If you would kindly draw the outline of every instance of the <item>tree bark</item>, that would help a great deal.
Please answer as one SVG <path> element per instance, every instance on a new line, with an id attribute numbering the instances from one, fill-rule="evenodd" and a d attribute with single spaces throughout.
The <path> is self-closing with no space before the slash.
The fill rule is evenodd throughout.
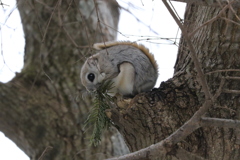
<path id="1" fill-rule="evenodd" d="M 223 124 L 213 126 L 212 124 L 201 124 L 200 121 L 196 123 L 191 123 L 193 128 L 199 128 L 192 133 L 190 132 L 184 135 L 178 134 L 185 138 L 179 142 L 172 138 L 170 143 L 166 138 L 179 128 L 180 134 L 185 128 L 181 126 L 187 122 L 201 106 L 205 105 L 206 100 L 206 96 L 203 91 L 193 59 L 190 55 L 191 50 L 183 34 L 179 49 L 175 69 L 174 77 L 161 84 L 159 88 L 147 93 L 140 94 L 133 98 L 131 102 L 124 108 L 115 108 L 108 111 L 108 114 L 124 138 L 131 152 L 138 151 L 136 154 L 130 154 L 129 156 L 119 157 L 119 159 L 179 159 L 227 159 L 236 160 L 240 158 L 239 141 L 239 128 L 235 129 L 231 126 L 227 127 Z M 240 46 L 240 30 L 239 23 L 240 9 L 235 7 L 230 3 L 228 6 L 214 7 L 189 4 L 186 9 L 184 23 L 184 27 L 187 31 L 201 66 L 206 78 L 212 100 L 214 96 L 220 94 L 216 101 L 210 100 L 214 103 L 204 115 L 206 117 L 240 120 L 239 104 L 240 100 L 239 93 L 240 88 L 239 81 L 240 72 L 239 68 L 240 64 L 240 54 L 239 50 Z M 166 143 L 161 143 L 165 150 L 157 150 L 153 156 L 153 151 L 149 151 L 154 148 L 150 145 L 160 142 L 163 142 L 164 138 Z M 175 141 L 178 143 L 171 144 Z M 143 148 L 147 150 L 139 150 Z"/>
<path id="2" fill-rule="evenodd" d="M 57 160 L 88 159 L 103 159 L 107 157 L 125 154 L 129 151 L 124 143 L 119 133 L 113 128 L 104 134 L 101 145 L 94 147 L 89 145 L 89 136 L 92 131 L 86 131 L 83 127 L 92 103 L 90 97 L 86 96 L 82 100 L 82 95 L 85 91 L 80 82 L 79 76 L 81 65 L 85 59 L 92 53 L 91 45 L 96 42 L 108 41 L 116 39 L 116 32 L 119 18 L 118 5 L 116 1 L 104 0 L 103 1 L 95 0 L 84 1 L 80 0 L 48 0 L 38 1 L 26 0 L 17 2 L 23 26 L 26 41 L 24 63 L 24 67 L 20 73 L 18 73 L 14 79 L 6 84 L 0 83 L 0 129 L 3 133 L 17 144 L 32 160 L 39 159 Z"/>
<path id="3" fill-rule="evenodd" d="M 97 41 L 105 41 L 113 39 L 117 33 L 107 27 L 117 25 L 118 14 L 116 10 L 117 4 L 112 1 L 55 1 L 25 1 L 19 4 L 19 8 L 26 38 L 25 63 L 23 70 L 10 82 L 6 84 L 0 84 L 0 109 L 0 129 L 33 159 L 43 158 L 48 159 L 100 159 L 126 153 L 127 152 L 121 140 L 115 131 L 106 132 L 100 146 L 87 148 L 89 142 L 86 138 L 88 134 L 83 129 L 83 124 L 91 105 L 91 99 L 86 95 L 83 101 L 81 97 L 84 90 L 79 81 L 79 67 L 87 54 L 92 54 L 89 45 Z M 175 67 L 174 77 L 162 83 L 160 87 L 150 92 L 137 95 L 124 108 L 117 107 L 107 110 L 107 114 L 122 135 L 131 152 L 137 151 L 148 146 L 150 150 L 155 143 L 162 142 L 164 149 L 151 152 L 147 150 L 141 159 L 236 159 L 240 158 L 240 141 L 239 128 L 230 125 L 228 129 L 227 124 L 236 122 L 230 120 L 240 120 L 239 104 L 240 100 L 239 92 L 240 40 L 240 28 L 238 24 L 240 13 L 240 9 L 234 8 L 233 3 L 226 4 L 222 3 L 221 7 L 193 4 L 188 4 L 185 15 L 184 25 L 195 51 L 207 81 L 212 100 L 207 99 L 199 79 L 197 70 L 190 53 L 192 52 L 184 36 L 182 37 Z M 182 135 L 181 130 L 186 131 L 183 125 L 203 106 L 210 101 L 211 108 L 204 114 L 204 118 L 189 124 L 194 129 Z M 176 131 L 180 131 L 181 141 L 173 140 L 167 144 L 165 139 Z M 224 124 L 214 123 L 220 118 L 229 120 Z M 213 100 L 214 95 L 219 95 L 216 100 Z M 96 10 L 100 13 L 97 17 Z"/>

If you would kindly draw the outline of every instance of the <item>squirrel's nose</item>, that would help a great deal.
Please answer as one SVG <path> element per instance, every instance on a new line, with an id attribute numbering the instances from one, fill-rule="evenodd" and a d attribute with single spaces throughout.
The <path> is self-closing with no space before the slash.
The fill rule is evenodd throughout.
<path id="1" fill-rule="evenodd" d="M 93 92 L 96 91 L 99 85 L 89 85 L 91 86 L 87 86 L 86 88 L 89 92 Z"/>
<path id="2" fill-rule="evenodd" d="M 87 89 L 89 92 L 93 92 L 97 90 L 94 88 L 87 88 Z"/>

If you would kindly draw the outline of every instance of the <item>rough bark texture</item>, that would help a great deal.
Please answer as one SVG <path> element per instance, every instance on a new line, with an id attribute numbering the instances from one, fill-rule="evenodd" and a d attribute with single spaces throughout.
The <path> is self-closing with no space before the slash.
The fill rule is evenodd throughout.
<path id="1" fill-rule="evenodd" d="M 26 0 L 22 1 L 18 1 L 18 7 L 20 14 L 26 39 L 24 69 L 12 81 L 5 84 L 0 83 L 0 130 L 8 137 L 12 140 L 33 160 L 40 158 L 48 160 L 97 159 L 103 159 L 110 156 L 114 156 L 127 153 L 128 149 L 124 144 L 120 135 L 113 129 L 105 134 L 99 147 L 89 147 L 89 132 L 84 131 L 83 126 L 91 106 L 91 99 L 87 95 L 83 101 L 81 94 L 85 92 L 80 82 L 79 74 L 81 66 L 86 56 L 92 55 L 91 45 L 96 42 L 112 40 L 116 38 L 116 31 L 107 26 L 117 29 L 119 15 L 117 2 L 106 0 L 100 1 L 86 0 L 47 0 L 41 1 Z M 99 17 L 95 12 L 99 11 Z M 98 23 L 98 17 L 101 23 Z"/>
<path id="2" fill-rule="evenodd" d="M 192 60 L 190 56 L 188 47 L 183 36 L 181 43 L 176 64 L 174 77 L 166 82 L 162 83 L 160 87 L 148 93 L 137 95 L 126 108 L 115 108 L 109 111 L 108 115 L 113 120 L 121 134 L 123 135 L 126 143 L 131 151 L 135 151 L 149 146 L 162 140 L 167 137 L 192 117 L 195 112 L 203 103 L 205 99 L 196 75 L 197 74 Z M 202 65 L 211 93 L 214 95 L 220 84 L 222 78 L 229 78 L 225 81 L 221 95 L 210 109 L 204 116 L 239 120 L 239 108 L 240 98 L 238 92 L 232 93 L 230 90 L 240 91 L 239 79 L 236 78 L 240 76 L 240 72 L 218 71 L 229 69 L 239 69 L 240 65 L 240 26 L 226 20 L 226 18 L 234 21 L 239 22 L 238 17 L 232 12 L 236 11 L 236 15 L 240 16 L 240 11 L 238 8 L 228 9 L 221 13 L 222 7 L 213 7 L 192 5 L 188 5 L 186 10 L 184 24 L 188 31 L 190 33 L 197 28 L 220 13 L 225 19 L 219 18 L 206 25 L 198 30 L 195 35 L 190 38 L 194 46 L 199 60 Z M 240 159 L 239 138 L 239 129 L 233 129 L 217 127 L 202 127 L 191 134 L 184 140 L 174 146 L 168 153 L 165 159 L 187 159 L 187 156 L 198 158 L 213 159 L 213 160 L 224 159 Z M 181 155 L 175 150 L 180 148 L 185 150 Z M 208 73 L 213 71 L 217 71 L 214 73 Z M 228 77 L 236 77 L 233 79 Z"/>
<path id="3" fill-rule="evenodd" d="M 33 159 L 39 158 L 45 148 L 49 148 L 44 155 L 45 159 L 100 159 L 126 152 L 118 136 L 113 136 L 116 132 L 109 132 L 105 134 L 102 145 L 96 148 L 87 148 L 88 141 L 82 127 L 92 101 L 87 96 L 83 102 L 79 92 L 83 91 L 79 78 L 80 62 L 86 53 L 92 52 L 85 46 L 96 41 L 111 40 L 116 34 L 104 25 L 99 27 L 93 1 L 51 1 L 41 3 L 34 1 L 24 1 L 19 6 L 26 39 L 25 66 L 21 73 L 9 83 L 0 85 L 0 122 L 0 129 Z M 116 127 L 123 136 L 131 152 L 161 141 L 175 131 L 189 119 L 203 103 L 205 99 L 197 78 L 193 62 L 189 54 L 189 50 L 184 38 L 182 38 L 175 69 L 174 77 L 166 82 L 162 83 L 160 87 L 148 93 L 142 93 L 133 98 L 129 105 L 122 108 L 117 107 L 107 111 L 107 115 L 111 118 Z M 240 90 L 239 80 L 240 72 L 232 71 L 218 71 L 229 69 L 240 69 L 240 27 L 226 19 L 238 22 L 238 17 L 234 15 L 236 10 L 236 15 L 240 16 L 240 9 L 227 9 L 222 12 L 222 7 L 216 7 L 189 5 L 187 8 L 184 23 L 189 33 L 220 13 L 225 19 L 219 17 L 198 30 L 191 38 L 201 64 L 205 73 L 211 93 L 215 93 L 219 86 L 222 78 L 227 78 L 223 88 L 223 92 L 211 108 L 205 115 L 209 117 L 224 118 L 239 120 L 240 116 L 239 106 L 240 98 L 236 91 Z M 240 140 L 239 129 L 233 129 L 217 127 L 202 127 L 191 134 L 168 151 L 165 159 L 185 159 L 202 158 L 214 160 L 223 159 L 240 159 Z M 105 9 L 117 7 L 113 1 L 97 1 L 99 5 L 99 11 L 104 11 L 99 17 L 106 24 L 112 26 L 117 25 L 116 10 Z M 182 152 L 176 151 L 180 148 Z M 235 89 L 235 94 L 231 91 Z"/>

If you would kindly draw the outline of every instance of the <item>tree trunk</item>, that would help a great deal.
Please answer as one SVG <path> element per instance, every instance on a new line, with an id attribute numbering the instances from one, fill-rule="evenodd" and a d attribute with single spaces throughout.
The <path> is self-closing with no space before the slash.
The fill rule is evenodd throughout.
<path id="1" fill-rule="evenodd" d="M 185 129 L 182 125 L 189 120 L 200 107 L 204 105 L 207 95 L 204 94 L 197 72 L 196 67 L 190 54 L 190 49 L 183 34 L 180 45 L 177 59 L 175 67 L 175 73 L 173 78 L 167 81 L 162 83 L 158 89 L 154 89 L 152 92 L 140 94 L 133 98 L 129 105 L 124 108 L 115 108 L 108 111 L 108 115 L 116 125 L 118 129 L 123 136 L 131 152 L 139 150 L 161 141 L 165 139 L 175 131 L 180 128 L 180 131 Z M 240 15 L 240 9 L 232 7 L 231 5 L 219 7 L 214 7 L 189 4 L 186 10 L 184 22 L 184 27 L 187 31 L 197 56 L 198 60 L 202 66 L 211 96 L 212 97 L 220 91 L 220 95 L 204 116 L 207 117 L 240 120 L 240 98 L 239 94 L 240 88 L 239 82 L 240 70 L 240 28 L 238 24 Z M 178 143 L 171 146 L 162 158 L 160 149 L 156 155 L 152 157 L 151 152 L 146 152 L 144 159 L 212 159 L 210 160 L 227 159 L 236 160 L 240 158 L 239 129 L 234 129 L 226 127 L 219 127 L 207 122 L 206 124 L 199 127 L 192 126 L 192 128 L 199 128 Z M 196 28 L 197 30 L 195 34 L 190 35 Z M 224 82 L 221 88 L 220 81 Z M 207 21 L 208 23 L 202 26 Z"/>
<path id="2" fill-rule="evenodd" d="M 11 81 L 5 84 L 0 83 L 0 130 L 8 137 L 12 140 L 33 160 L 38 159 L 58 160 L 87 159 L 103 159 L 107 157 L 126 154 L 128 151 L 119 133 L 114 129 L 105 133 L 101 145 L 94 147 L 89 147 L 89 131 L 85 131 L 83 127 L 92 103 L 90 97 L 86 96 L 82 100 L 82 95 L 85 91 L 80 82 L 79 76 L 81 65 L 87 56 L 92 55 L 91 45 L 96 42 L 108 41 L 116 39 L 116 32 L 119 16 L 117 1 L 103 0 L 91 0 L 87 1 L 79 0 L 48 0 L 38 1 L 26 0 L 17 2 L 22 22 L 25 35 L 26 44 L 25 48 L 24 67 L 20 73 Z"/>
<path id="3" fill-rule="evenodd" d="M 88 134 L 83 129 L 83 124 L 91 105 L 91 99 L 87 96 L 82 100 L 82 94 L 84 90 L 80 83 L 79 76 L 80 65 L 86 55 L 92 53 L 89 45 L 97 41 L 105 41 L 113 39 L 116 33 L 107 26 L 112 26 L 116 27 L 118 18 L 117 5 L 114 1 L 107 0 L 103 1 L 40 1 L 26 1 L 19 3 L 19 8 L 26 38 L 25 63 L 23 70 L 10 82 L 6 84 L 0 84 L 0 109 L 0 129 L 22 149 L 32 160 L 41 157 L 48 159 L 99 159 L 127 153 L 119 135 L 114 131 L 106 132 L 102 140 L 101 146 L 88 148 Z M 111 118 L 117 128 L 122 135 L 131 152 L 139 150 L 161 141 L 180 128 L 180 132 L 186 128 L 182 127 L 206 101 L 206 95 L 198 77 L 199 73 L 196 68 L 187 39 L 183 34 L 176 63 L 174 77 L 166 82 L 163 82 L 159 88 L 147 93 L 142 93 L 134 97 L 130 103 L 124 108 L 115 107 L 107 111 L 107 115 Z M 240 120 L 239 106 L 240 102 L 239 90 L 240 42 L 240 29 L 238 24 L 232 22 L 239 22 L 240 9 L 224 5 L 216 7 L 216 2 L 215 7 L 188 4 L 185 16 L 184 25 L 203 70 L 206 78 L 211 95 L 221 94 L 208 111 L 204 116 L 208 117 Z M 200 128 L 191 133 L 190 131 L 183 140 L 168 146 L 165 155 L 152 156 L 149 151 L 143 159 L 239 159 L 240 155 L 239 145 L 240 141 L 239 129 L 232 129 L 225 126 L 208 123 L 201 125 L 197 123 L 197 127 L 193 125 L 192 128 Z M 196 29 L 195 35 L 190 33 Z M 96 11 L 102 13 L 97 15 Z M 159 154 L 163 151 L 159 150 Z"/>

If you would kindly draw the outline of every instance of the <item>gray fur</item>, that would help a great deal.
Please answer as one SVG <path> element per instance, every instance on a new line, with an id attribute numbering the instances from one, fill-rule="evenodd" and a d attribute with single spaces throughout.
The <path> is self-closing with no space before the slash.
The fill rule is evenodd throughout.
<path id="1" fill-rule="evenodd" d="M 122 63 L 127 62 L 131 63 L 135 69 L 134 82 L 133 93 L 132 91 L 133 96 L 139 93 L 144 92 L 151 90 L 154 86 L 156 82 L 158 76 L 157 69 L 153 66 L 151 62 L 148 58 L 142 51 L 137 48 L 130 45 L 117 45 L 100 51 L 96 54 L 89 58 L 93 58 L 98 60 L 97 61 L 99 68 L 98 68 L 100 73 L 105 73 L 105 80 L 108 79 L 112 79 L 118 75 L 119 73 L 119 67 Z M 84 74 L 86 74 L 88 69 L 86 69 L 86 64 L 81 71 L 85 73 L 81 73 L 81 78 L 84 78 Z M 128 76 L 134 76 L 132 75 L 125 75 Z"/>

